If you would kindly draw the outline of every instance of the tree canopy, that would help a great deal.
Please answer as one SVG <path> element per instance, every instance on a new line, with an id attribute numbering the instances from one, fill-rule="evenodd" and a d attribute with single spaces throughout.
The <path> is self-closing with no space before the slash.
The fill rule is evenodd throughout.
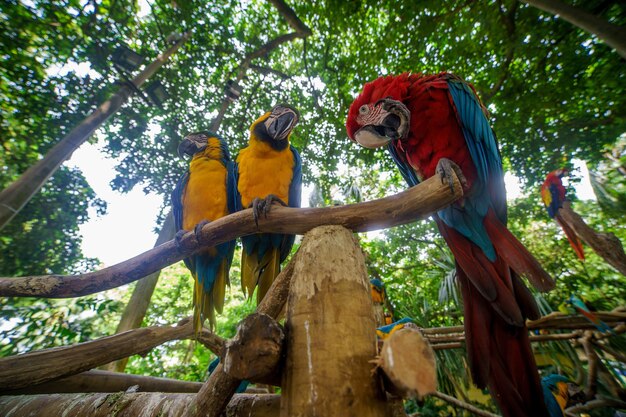
<path id="1" fill-rule="evenodd" d="M 599 201 L 575 201 L 575 207 L 594 228 L 613 232 L 626 243 L 625 198 L 626 67 L 623 58 L 594 35 L 518 0 L 491 0 L 421 1 L 385 0 L 289 2 L 296 16 L 311 30 L 310 36 L 283 38 L 295 30 L 272 1 L 66 0 L 62 2 L 8 0 L 0 4 L 0 143 L 0 187 L 5 188 L 104 100 L 128 78 L 112 65 L 111 58 L 117 45 L 127 45 L 150 61 L 168 47 L 168 34 L 190 31 L 192 36 L 154 77 L 166 87 L 170 97 L 162 106 L 155 106 L 138 93 L 90 139 L 103 145 L 105 156 L 120 159 L 111 187 L 124 193 L 139 185 L 163 196 L 163 209 L 154 226 L 159 227 L 169 209 L 169 194 L 187 163 L 175 155 L 177 146 L 186 133 L 208 129 L 224 102 L 224 88 L 245 69 L 240 81 L 241 96 L 227 108 L 219 130 L 234 154 L 246 144 L 250 122 L 277 103 L 286 101 L 300 110 L 303 119 L 292 136 L 293 145 L 301 151 L 305 183 L 315 188 L 312 204 L 326 205 L 380 197 L 405 187 L 386 152 L 361 149 L 348 139 L 344 125 L 348 107 L 365 82 L 387 73 L 452 71 L 473 83 L 491 115 L 506 169 L 522 182 L 525 195 L 510 204 L 510 228 L 558 281 L 557 290 L 545 296 L 547 304 L 554 310 L 573 292 L 582 295 L 597 309 L 610 309 L 626 302 L 624 278 L 592 253 L 584 264 L 578 261 L 540 201 L 538 188 L 548 172 L 563 166 L 572 167 L 573 158 L 587 162 Z M 89 206 L 103 214 L 107 206 L 91 189 L 79 170 L 63 167 L 0 234 L 0 276 L 86 271 L 94 269 L 98 261 L 82 256 L 78 226 L 88 220 Z M 455 291 L 452 256 L 430 222 L 421 222 L 362 239 L 371 275 L 384 279 L 397 313 L 417 318 L 423 326 L 453 325 L 462 322 Z M 123 298 L 118 291 L 110 303 L 93 296 L 82 303 L 13 301 L 3 304 L 2 317 L 16 325 L 0 338 L 14 343 L 0 352 L 5 355 L 72 342 L 113 331 L 101 319 L 118 316 Z M 172 321 L 190 312 L 191 283 L 178 268 L 160 287 L 146 323 L 153 324 L 165 316 Z M 625 3 L 606 0 L 573 0 L 568 2 L 618 26 L 626 26 Z M 158 352 L 130 363 L 130 368 L 189 379 L 201 377 L 209 356 L 191 371 L 157 368 Z M 225 330 L 251 307 L 238 298 Z M 25 319 L 57 324 L 46 329 Z M 72 324 L 86 310 L 99 312 Z M 190 359 L 182 347 L 177 352 L 185 361 Z M 246 63 L 246 58 L 257 51 L 261 55 Z"/>

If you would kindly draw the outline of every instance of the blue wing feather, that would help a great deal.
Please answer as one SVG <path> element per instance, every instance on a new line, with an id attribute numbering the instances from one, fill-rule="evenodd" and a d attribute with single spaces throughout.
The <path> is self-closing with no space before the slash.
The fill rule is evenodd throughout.
<path id="1" fill-rule="evenodd" d="M 495 250 L 483 224 L 484 219 L 489 208 L 493 208 L 496 216 L 506 225 L 506 196 L 501 159 L 495 136 L 490 126 L 477 97 L 468 84 L 459 79 L 451 78 L 448 82 L 450 96 L 454 105 L 471 159 L 476 169 L 477 177 L 472 186 L 472 191 L 463 201 L 463 206 L 453 205 L 437 213 L 439 217 L 449 226 L 465 236 L 482 249 L 489 260 L 495 261 L 496 257 Z"/>
<path id="2" fill-rule="evenodd" d="M 387 148 L 400 172 L 400 173 L 410 187 L 417 185 L 420 182 L 415 172 L 411 166 L 405 162 L 403 158 L 401 158 L 396 149 L 394 142 L 390 142 L 387 147 Z"/>

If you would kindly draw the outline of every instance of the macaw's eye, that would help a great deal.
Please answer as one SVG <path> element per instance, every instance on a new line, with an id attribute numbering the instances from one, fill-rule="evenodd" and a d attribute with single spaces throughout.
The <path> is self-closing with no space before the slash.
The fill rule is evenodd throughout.
<path id="1" fill-rule="evenodd" d="M 369 113 L 370 109 L 369 109 L 368 105 L 362 105 L 359 110 L 359 113 L 362 115 L 367 115 Z"/>

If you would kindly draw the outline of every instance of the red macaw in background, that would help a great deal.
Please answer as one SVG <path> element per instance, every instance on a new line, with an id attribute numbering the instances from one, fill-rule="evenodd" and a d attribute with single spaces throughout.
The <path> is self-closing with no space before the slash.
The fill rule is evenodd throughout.
<path id="1" fill-rule="evenodd" d="M 566 190 L 562 183 L 561 178 L 569 172 L 564 169 L 558 169 L 549 173 L 541 187 L 541 196 L 550 217 L 555 219 L 557 223 L 561 226 L 569 242 L 580 260 L 584 260 L 585 258 L 582 244 L 576 233 L 563 219 L 559 214 L 559 209 L 563 207 L 563 203 L 566 199 Z"/>
<path id="2" fill-rule="evenodd" d="M 520 278 L 524 275 L 541 291 L 551 290 L 555 283 L 534 258 L 506 228 L 506 200 L 501 159 L 494 134 L 487 121 L 485 109 L 471 86 L 455 75 L 444 73 L 428 76 L 406 73 L 398 76 L 381 77 L 366 85 L 350 107 L 346 124 L 348 136 L 367 148 L 387 146 L 401 173 L 410 186 L 417 184 L 419 180 L 449 172 L 457 165 L 465 176 L 464 198 L 434 215 L 438 227 L 455 257 L 457 274 L 463 297 L 466 344 L 474 382 L 480 387 L 488 386 L 505 417 L 548 417 L 541 386 L 525 323 L 525 318 L 538 318 L 540 314 L 533 297 Z"/>

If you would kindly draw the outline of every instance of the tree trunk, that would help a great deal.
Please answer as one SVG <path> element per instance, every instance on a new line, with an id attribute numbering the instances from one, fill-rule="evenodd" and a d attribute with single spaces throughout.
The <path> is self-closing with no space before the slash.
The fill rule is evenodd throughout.
<path id="1" fill-rule="evenodd" d="M 286 329 L 288 339 L 286 363 L 283 373 L 281 416 L 286 417 L 311 416 L 363 416 L 391 416 L 380 382 L 372 374 L 373 365 L 368 362 L 376 356 L 376 335 L 368 277 L 362 252 L 352 233 L 343 227 L 323 225 L 306 234 L 301 245 L 289 296 Z"/>
<path id="2" fill-rule="evenodd" d="M 610 233 L 599 233 L 588 226 L 580 216 L 572 210 L 570 202 L 566 201 L 558 212 L 565 222 L 573 229 L 580 239 L 593 249 L 603 259 L 621 273 L 626 276 L 626 255 L 621 243 L 617 237 Z"/>
<path id="3" fill-rule="evenodd" d="M 624 58 L 626 58 L 626 28 L 611 23 L 581 8 L 567 4 L 559 0 L 521 0 L 524 2 L 542 10 L 558 16 L 576 26 L 590 33 L 595 35 L 609 46 L 613 48 Z"/>
<path id="4" fill-rule="evenodd" d="M 61 416 L 66 417 L 134 417 L 143 416 L 180 417 L 195 395 L 176 393 L 169 394 L 157 393 L 126 393 L 120 392 L 112 394 L 101 393 L 87 394 L 63 394 L 20 396 L 6 396 L 0 397 L 0 415 L 39 417 Z M 280 395 L 268 395 L 239 394 L 234 396 L 220 417 L 277 417 L 279 412 Z"/>
<path id="5" fill-rule="evenodd" d="M 160 55 L 138 75 L 129 82 L 133 85 L 124 85 L 108 100 L 102 104 L 58 143 L 48 151 L 44 158 L 40 160 L 29 168 L 16 180 L 0 193 L 0 230 L 13 218 L 56 171 L 64 161 L 70 158 L 73 152 L 89 138 L 98 127 L 112 115 L 116 113 L 134 92 L 141 85 L 159 69 L 190 37 L 190 32 L 186 32 L 181 39 Z"/>
<path id="6" fill-rule="evenodd" d="M 130 299 L 125 308 L 115 333 L 119 333 L 140 327 L 146 314 L 153 293 L 159 278 L 161 269 L 139 280 L 134 289 Z M 175 226 L 172 212 L 170 211 L 156 240 L 155 247 L 160 245 L 172 239 L 175 234 Z M 123 372 L 128 362 L 128 357 L 105 365 L 102 369 L 114 372 Z"/>

